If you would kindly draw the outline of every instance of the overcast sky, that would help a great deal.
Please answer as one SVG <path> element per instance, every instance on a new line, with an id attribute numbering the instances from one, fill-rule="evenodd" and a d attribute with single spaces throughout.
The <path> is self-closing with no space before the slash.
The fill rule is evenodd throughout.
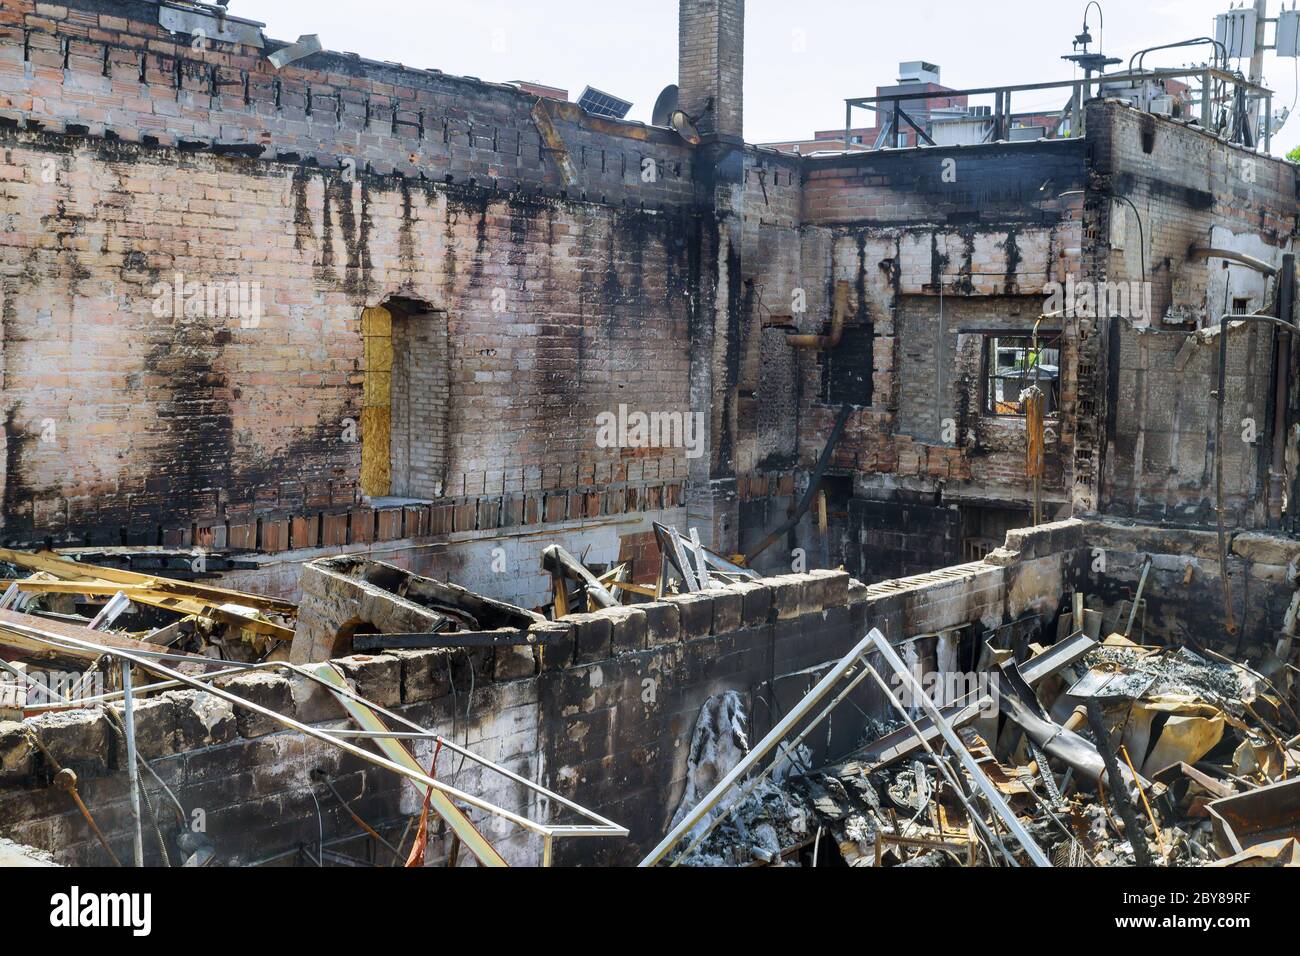
<path id="1" fill-rule="evenodd" d="M 1067 0 L 770 0 L 749 0 L 747 7 L 745 135 L 753 143 L 807 137 L 815 129 L 842 128 L 844 97 L 872 95 L 878 85 L 894 82 L 899 61 L 923 59 L 941 65 L 944 85 L 966 87 L 1072 79 L 1073 65 L 1061 61 L 1082 24 L 1084 4 Z M 327 48 L 497 81 L 526 79 L 569 89 L 573 99 L 589 84 L 635 102 L 630 118 L 646 121 L 659 90 L 676 80 L 677 0 L 326 0 L 230 0 L 231 13 L 266 22 L 269 36 L 290 41 L 305 33 L 317 33 Z M 1105 53 L 1125 59 L 1137 49 L 1212 34 L 1214 14 L 1228 9 L 1229 0 L 1109 0 L 1103 4 Z M 1267 55 L 1265 76 L 1279 106 L 1291 106 L 1296 97 L 1296 61 Z M 1180 66 L 1203 61 L 1197 50 L 1177 50 L 1148 57 L 1147 66 Z M 1300 116 L 1275 137 L 1275 153 L 1300 145 Z M 1022 96 L 1016 109 L 1058 105 L 1065 92 Z M 1094 7 L 1089 21 L 1095 38 L 1103 33 Z"/>

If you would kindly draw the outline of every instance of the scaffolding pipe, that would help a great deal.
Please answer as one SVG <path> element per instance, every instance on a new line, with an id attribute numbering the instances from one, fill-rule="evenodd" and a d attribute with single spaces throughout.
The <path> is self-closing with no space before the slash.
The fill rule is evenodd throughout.
<path id="1" fill-rule="evenodd" d="M 773 728 L 665 837 L 640 863 L 639 867 L 653 867 L 663 860 L 708 813 L 712 811 L 737 782 L 742 779 L 787 736 L 800 721 L 812 711 L 842 677 L 854 667 L 872 645 L 873 636 L 880 632 L 874 630 L 828 672 L 823 679 L 778 722 Z"/>
<path id="2" fill-rule="evenodd" d="M 125 736 L 128 784 L 130 793 L 130 803 L 133 825 L 133 844 L 134 866 L 141 869 L 144 865 L 142 823 L 138 769 L 136 763 L 136 750 L 134 708 L 131 679 L 131 662 L 127 659 L 123 659 L 121 666 L 123 689 Z"/>
<path id="3" fill-rule="evenodd" d="M 303 723 L 229 692 L 137 656 L 136 652 L 107 647 L 64 635 L 51 635 L 32 627 L 8 622 L 5 627 L 25 634 L 53 647 L 72 647 L 87 651 L 102 651 L 140 666 L 147 666 L 164 677 L 221 699 L 232 705 L 258 714 L 314 739 L 334 746 L 358 758 L 398 774 L 426 788 L 433 788 L 435 801 L 451 829 L 486 862 L 499 857 L 495 850 L 451 801 L 458 801 L 543 836 L 626 836 L 628 831 L 588 811 L 583 813 L 600 823 L 594 827 L 555 826 L 537 823 L 412 769 L 338 738 L 325 731 Z M 336 692 L 362 701 L 344 688 L 330 688 Z"/>

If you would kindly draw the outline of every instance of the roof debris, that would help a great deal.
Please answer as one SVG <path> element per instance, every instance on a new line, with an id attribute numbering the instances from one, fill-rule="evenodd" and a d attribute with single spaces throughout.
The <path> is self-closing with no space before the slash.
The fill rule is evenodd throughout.
<path id="1" fill-rule="evenodd" d="M 857 650 L 829 672 L 837 686 L 864 672 L 873 675 L 895 708 L 897 720 L 870 723 L 857 752 L 813 769 L 807 748 L 784 749 L 770 734 L 756 750 L 779 753 L 780 772 L 760 771 L 752 751 L 729 767 L 709 766 L 714 792 L 693 799 L 694 816 L 679 810 L 673 833 L 643 865 L 732 866 L 1025 866 L 1107 867 L 1300 866 L 1300 720 L 1294 711 L 1295 687 L 1283 668 L 1275 685 L 1245 665 L 1184 646 L 1142 646 L 1116 633 L 1099 642 L 1072 628 L 1069 611 L 1062 618 L 1061 639 L 1053 646 L 1019 641 L 1026 659 L 1018 661 L 1003 628 L 985 634 L 983 659 L 998 710 L 992 717 L 978 691 L 943 707 L 907 694 L 911 668 L 881 678 L 884 660 L 903 661 L 881 637 L 873 654 Z M 1079 594 L 1072 603 L 1080 620 L 1095 621 Z M 834 692 L 823 681 L 805 703 L 814 704 Z M 720 726 L 707 704 L 699 726 Z M 812 727 L 792 723 L 781 736 L 802 728 L 796 747 Z M 822 719 L 849 694 L 845 688 L 821 714 Z M 744 741 L 743 724 L 732 736 Z"/>

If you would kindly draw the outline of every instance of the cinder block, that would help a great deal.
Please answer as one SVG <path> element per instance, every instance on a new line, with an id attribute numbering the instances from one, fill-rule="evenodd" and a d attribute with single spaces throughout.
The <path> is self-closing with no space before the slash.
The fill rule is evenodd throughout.
<path id="1" fill-rule="evenodd" d="M 273 674 L 260 672 L 236 676 L 223 683 L 222 687 L 234 695 L 287 716 L 296 716 L 291 686 L 287 678 Z M 236 719 L 239 735 L 246 738 L 254 738 L 277 732 L 284 729 L 282 724 L 269 717 L 236 706 Z"/>
<path id="2" fill-rule="evenodd" d="M 773 620 L 788 620 L 798 617 L 806 611 L 808 579 L 803 575 L 791 574 L 770 579 L 766 582 L 772 589 L 772 601 L 771 616 Z"/>
<path id="3" fill-rule="evenodd" d="M 441 649 L 422 649 L 418 650 L 390 650 L 387 655 L 395 658 L 401 662 L 401 692 L 403 704 L 427 703 L 448 693 L 450 686 L 446 671 L 445 659 L 448 652 Z"/>
<path id="4" fill-rule="evenodd" d="M 747 628 L 761 625 L 767 623 L 772 604 L 772 590 L 765 584 L 754 582 L 749 582 L 733 586 L 742 595 L 742 626 Z"/>
<path id="5" fill-rule="evenodd" d="M 390 655 L 355 655 L 331 662 L 351 681 L 355 681 L 356 693 L 373 703 L 385 708 L 394 708 L 401 705 L 402 665 L 399 659 Z"/>
<path id="6" fill-rule="evenodd" d="M 713 608 L 712 634 L 721 635 L 730 634 L 740 629 L 742 621 L 743 593 L 733 586 L 726 589 L 717 591 L 712 594 Z"/>
<path id="7" fill-rule="evenodd" d="M 346 716 L 341 704 L 328 689 L 318 682 L 299 675 L 292 675 L 289 679 L 295 718 L 304 723 L 313 724 L 338 720 Z"/>
<path id="8" fill-rule="evenodd" d="M 848 602 L 848 590 L 850 575 L 843 571 L 824 569 L 808 572 L 809 610 L 845 606 Z"/>
<path id="9" fill-rule="evenodd" d="M 599 613 L 610 618 L 612 625 L 612 655 L 616 655 L 644 650 L 647 645 L 649 626 L 647 617 L 641 606 L 606 609 Z"/>
<path id="10" fill-rule="evenodd" d="M 638 609 L 645 613 L 647 624 L 647 647 L 651 648 L 680 642 L 682 638 L 682 628 L 680 608 L 676 604 L 665 601 L 638 605 Z"/>
<path id="11" fill-rule="evenodd" d="M 612 621 L 610 617 L 600 614 L 575 614 L 564 618 L 565 623 L 570 624 L 574 629 L 576 644 L 575 662 L 580 665 L 609 659 L 612 655 Z"/>
<path id="12" fill-rule="evenodd" d="M 869 589 L 867 585 L 856 579 L 850 579 L 847 586 L 847 598 L 849 604 L 855 606 L 867 602 L 869 598 Z"/>
<path id="13" fill-rule="evenodd" d="M 35 732 L 52 757 L 63 767 L 74 770 L 79 776 L 101 776 L 108 772 L 110 748 L 112 739 L 107 717 L 99 710 L 76 710 L 41 714 L 27 721 L 27 726 Z"/>
<path id="14" fill-rule="evenodd" d="M 535 677 L 538 671 L 538 664 L 535 650 L 532 646 L 507 645 L 496 647 L 493 663 L 493 679 L 498 682 L 504 682 Z"/>
<path id="15" fill-rule="evenodd" d="M 153 698 L 133 700 L 133 720 L 137 750 L 140 755 L 150 760 L 176 753 L 176 718 L 174 702 L 165 695 Z M 126 753 L 124 733 L 113 731 L 115 746 L 115 766 L 125 767 Z M 109 706 L 120 719 L 118 728 L 124 728 L 124 704 L 114 703 Z"/>
<path id="16" fill-rule="evenodd" d="M 692 640 L 710 636 L 713 625 L 715 599 L 712 592 L 697 592 L 669 597 L 667 602 L 677 606 L 679 610 L 682 640 Z"/>
<path id="17" fill-rule="evenodd" d="M 236 713 L 233 704 L 209 694 L 195 690 L 176 690 L 162 696 L 171 699 L 174 709 L 177 753 L 234 740 L 237 733 Z"/>
<path id="18" fill-rule="evenodd" d="M 30 776 L 34 769 L 36 751 L 29 738 L 22 723 L 15 721 L 0 721 L 0 780 L 15 780 Z"/>
<path id="19" fill-rule="evenodd" d="M 543 670 L 564 669 L 574 664 L 576 651 L 575 629 L 566 621 L 537 623 L 530 627 L 529 632 L 536 637 Z"/>

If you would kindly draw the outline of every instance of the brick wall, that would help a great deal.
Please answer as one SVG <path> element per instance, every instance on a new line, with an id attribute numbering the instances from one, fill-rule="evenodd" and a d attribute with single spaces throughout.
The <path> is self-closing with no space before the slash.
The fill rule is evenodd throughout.
<path id="1" fill-rule="evenodd" d="M 1214 524 L 1216 506 L 1214 448 L 1216 425 L 1215 405 L 1208 391 L 1217 387 L 1218 341 L 1173 331 L 1139 330 L 1119 321 L 1112 330 L 1112 367 L 1117 368 L 1114 425 L 1108 448 L 1105 502 L 1109 514 L 1194 525 Z M 1271 455 L 1271 442 L 1265 426 L 1273 397 L 1271 332 L 1256 325 L 1230 332 L 1223 449 L 1225 517 L 1230 527 L 1247 527 L 1266 519 L 1267 485 L 1260 481 L 1259 458 Z"/>
<path id="2" fill-rule="evenodd" d="M 1098 281 L 1151 283 L 1151 324 L 1126 315 L 1102 322 L 1082 339 L 1080 401 L 1092 414 L 1080 416 L 1081 437 L 1076 456 L 1077 499 L 1085 508 L 1203 525 L 1214 521 L 1214 408 L 1211 392 L 1217 388 L 1217 340 L 1193 337 L 1194 330 L 1212 325 L 1241 298 L 1249 311 L 1276 312 L 1277 282 L 1245 267 L 1189 257 L 1192 246 L 1224 248 L 1252 256 L 1277 268 L 1293 245 L 1297 191 L 1295 167 L 1222 142 L 1198 130 L 1144 115 L 1116 102 L 1089 106 L 1089 139 L 1094 175 L 1084 219 L 1091 240 L 1083 264 L 1084 277 Z M 1226 505 L 1231 526 L 1265 527 L 1280 504 L 1280 481 L 1269 487 L 1273 420 L 1274 333 L 1256 327 L 1230 332 L 1224 456 Z"/>
<path id="3" fill-rule="evenodd" d="M 743 85 L 745 0 L 681 0 L 679 7 L 679 84 L 681 109 L 698 120 L 701 132 L 739 138 L 743 130 Z"/>
<path id="4" fill-rule="evenodd" d="M 871 222 L 879 225 L 933 223 L 953 225 L 975 225 L 992 220 L 1044 224 L 1057 222 L 1073 203 L 1061 194 L 1084 186 L 1086 143 L 1080 140 L 1056 140 L 1043 142 L 861 153 L 806 159 L 803 213 L 806 222 L 826 225 Z"/>
<path id="5" fill-rule="evenodd" d="M 614 484 L 639 464 L 622 450 L 596 448 L 596 416 L 623 403 L 649 410 L 688 410 L 686 370 L 694 230 L 690 217 L 372 176 L 348 183 L 341 173 L 10 130 L 5 134 L 0 205 L 9 225 L 0 248 L 5 273 L 6 537 L 156 543 L 164 529 L 212 521 L 354 505 L 360 454 L 357 430 L 364 374 L 360 312 L 395 295 L 420 302 L 446 315 L 449 358 L 447 485 L 453 489 L 554 488 L 561 474 L 587 470 Z M 187 282 L 239 281 L 259 287 L 263 315 L 253 324 L 228 316 L 154 315 L 157 290 L 180 272 Z M 646 449 L 657 458 L 685 455 L 681 449 Z"/>
<path id="6" fill-rule="evenodd" d="M 853 288 L 849 322 L 841 347 L 799 365 L 796 460 L 807 468 L 820 452 L 841 400 L 857 405 L 831 464 L 834 472 L 854 475 L 860 492 L 878 500 L 901 488 L 912 497 L 940 492 L 946 501 L 1028 501 L 1022 427 L 981 415 L 982 342 L 961 332 L 988 329 L 1030 330 L 1045 306 L 1048 283 L 1064 280 L 1081 257 L 1083 197 L 1073 194 L 1086 186 L 1086 150 L 1081 142 L 1057 141 L 805 159 L 801 215 L 800 273 L 813 303 L 809 332 L 829 316 L 828 300 L 836 280 L 848 280 Z M 1064 500 L 1076 413 L 1071 329 L 1067 333 L 1059 421 L 1054 423 L 1055 447 L 1049 450 L 1048 499 Z M 936 548 L 930 566 L 953 559 L 953 549 Z"/>
<path id="7" fill-rule="evenodd" d="M 205 44 L 159 27 L 158 4 L 141 0 L 72 0 L 58 5 L 12 0 L 0 12 L 0 74 L 4 80 L 0 116 L 60 131 L 69 125 L 97 137 L 108 133 L 126 140 L 237 150 L 246 155 L 311 159 L 320 165 L 420 177 L 567 189 L 573 195 L 650 204 L 691 200 L 689 149 L 672 133 L 587 116 L 574 105 L 556 103 L 549 106 L 577 176 L 571 180 L 544 141 L 532 113 L 538 98 L 502 85 L 325 50 L 276 71 L 265 55 L 284 44 L 268 40 L 266 50 L 210 38 Z M 641 176 L 648 159 L 664 173 L 650 181 Z"/>
<path id="8" fill-rule="evenodd" d="M 393 326 L 393 386 L 391 395 L 393 480 L 391 492 L 395 496 L 434 498 L 442 496 L 445 485 L 448 454 L 451 390 L 447 316 L 439 312 L 398 317 Z"/>

